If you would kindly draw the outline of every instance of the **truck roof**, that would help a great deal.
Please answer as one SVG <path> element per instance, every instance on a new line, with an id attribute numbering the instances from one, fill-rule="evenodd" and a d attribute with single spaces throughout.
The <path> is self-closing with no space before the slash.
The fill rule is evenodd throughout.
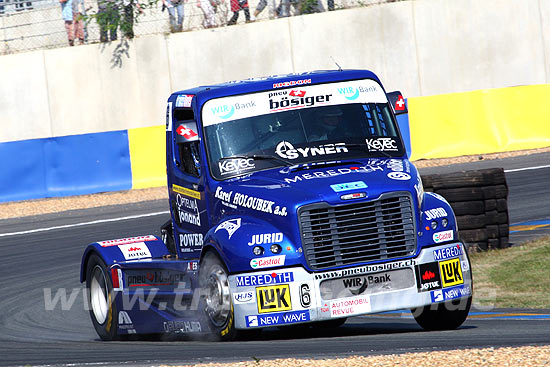
<path id="1" fill-rule="evenodd" d="M 380 81 L 374 73 L 368 70 L 319 70 L 311 72 L 294 73 L 264 77 L 246 79 L 238 81 L 233 81 L 210 85 L 203 86 L 174 92 L 169 99 L 175 98 L 175 96 L 184 94 L 189 95 L 194 95 L 202 100 L 231 95 L 250 93 L 269 90 L 303 85 L 360 79 L 373 79 L 380 83 Z"/>

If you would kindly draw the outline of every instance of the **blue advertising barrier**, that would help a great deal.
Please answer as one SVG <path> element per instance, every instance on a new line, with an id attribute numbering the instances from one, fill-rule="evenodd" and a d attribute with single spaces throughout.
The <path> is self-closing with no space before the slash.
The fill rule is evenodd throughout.
<path id="1" fill-rule="evenodd" d="M 33 199 L 37 198 L 79 195 L 108 191 L 126 190 L 132 188 L 132 179 L 128 139 L 128 132 L 124 131 L 119 131 L 30 140 L 4 143 L 0 143 L 0 158 L 3 170 L 0 176 L 0 202 Z"/>

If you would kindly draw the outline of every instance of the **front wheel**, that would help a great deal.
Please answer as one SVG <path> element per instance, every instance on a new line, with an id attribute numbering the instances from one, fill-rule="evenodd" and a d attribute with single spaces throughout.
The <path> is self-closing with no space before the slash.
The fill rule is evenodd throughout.
<path id="1" fill-rule="evenodd" d="M 104 261 L 96 254 L 92 254 L 88 260 L 86 272 L 86 284 L 89 306 L 89 310 L 93 325 L 101 339 L 107 341 L 120 339 L 117 333 L 118 325 L 117 313 L 113 298 L 113 287 Z"/>
<path id="2" fill-rule="evenodd" d="M 210 326 L 214 339 L 222 341 L 229 340 L 233 340 L 237 335 L 234 323 L 234 313 L 230 290 L 227 270 L 219 258 L 213 252 L 208 252 L 201 261 L 199 277 L 202 291 L 203 307 L 205 314 Z"/>
<path id="3" fill-rule="evenodd" d="M 472 297 L 471 296 L 467 298 L 463 298 L 442 303 L 429 305 L 415 309 L 412 309 L 411 311 L 417 323 L 424 329 L 428 331 L 443 330 L 453 330 L 461 326 L 468 316 L 472 301 Z"/>

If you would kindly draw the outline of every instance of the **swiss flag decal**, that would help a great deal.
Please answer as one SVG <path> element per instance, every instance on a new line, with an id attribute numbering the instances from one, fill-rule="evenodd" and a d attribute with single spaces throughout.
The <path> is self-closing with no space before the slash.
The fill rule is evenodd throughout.
<path id="1" fill-rule="evenodd" d="M 197 136 L 197 133 L 196 133 L 192 130 L 183 126 L 184 125 L 180 125 L 176 130 L 177 134 L 184 137 L 184 138 L 189 139 L 193 138 L 193 137 Z"/>
<path id="2" fill-rule="evenodd" d="M 395 104 L 395 110 L 398 111 L 404 111 L 405 109 L 405 103 L 404 99 L 402 95 L 399 95 L 397 100 Z"/>
<path id="3" fill-rule="evenodd" d="M 292 90 L 289 94 L 290 96 L 301 97 L 305 96 L 306 92 L 302 90 Z"/>

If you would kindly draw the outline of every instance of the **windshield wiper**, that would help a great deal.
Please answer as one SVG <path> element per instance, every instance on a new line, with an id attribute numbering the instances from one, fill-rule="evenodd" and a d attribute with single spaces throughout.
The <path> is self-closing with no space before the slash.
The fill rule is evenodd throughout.
<path id="1" fill-rule="evenodd" d="M 286 166 L 291 166 L 295 164 L 295 163 L 286 160 L 273 155 L 258 154 L 255 154 L 251 155 L 235 155 L 224 157 L 222 157 L 218 160 L 223 161 L 221 160 L 240 159 L 244 159 L 265 160 L 272 160 L 277 161 L 282 163 Z"/>
<path id="2" fill-rule="evenodd" d="M 378 151 L 380 150 L 373 152 L 369 151 L 365 144 L 356 144 L 358 143 L 347 144 L 346 142 L 345 146 L 346 148 L 350 147 L 355 148 L 360 148 L 364 151 L 371 154 L 376 153 L 380 153 L 384 155 L 385 157 L 390 158 L 394 158 L 389 153 L 382 151 Z"/>

